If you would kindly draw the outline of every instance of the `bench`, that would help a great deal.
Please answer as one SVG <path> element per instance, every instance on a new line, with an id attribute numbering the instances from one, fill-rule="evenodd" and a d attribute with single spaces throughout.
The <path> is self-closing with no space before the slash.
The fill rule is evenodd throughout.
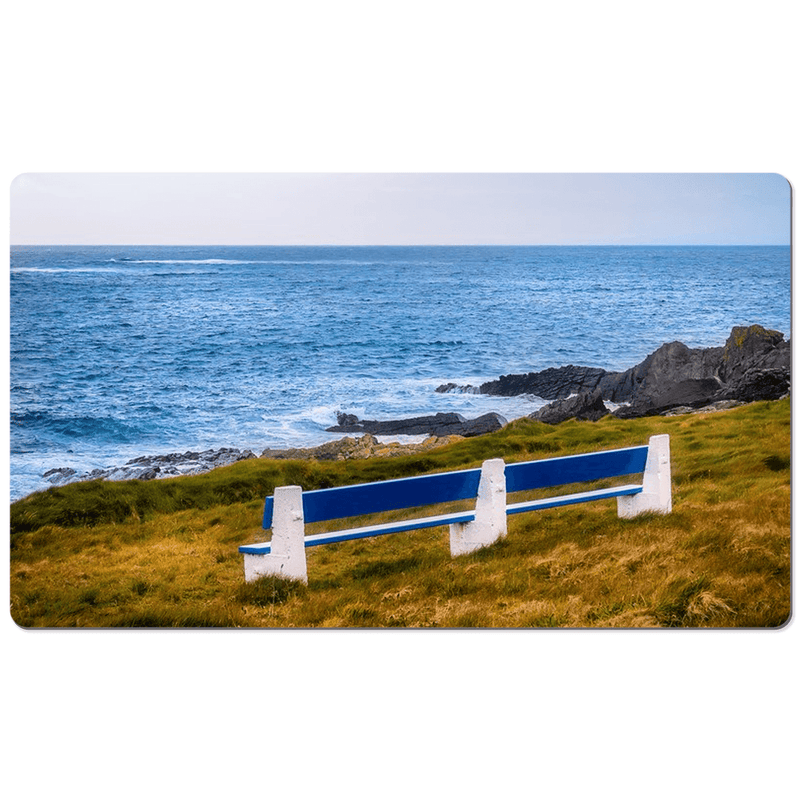
<path id="1" fill-rule="evenodd" d="M 629 518 L 645 512 L 669 513 L 671 509 L 671 477 L 669 435 L 651 436 L 647 445 L 577 455 L 506 464 L 500 459 L 486 460 L 480 468 L 304 492 L 300 486 L 280 486 L 264 502 L 263 529 L 272 529 L 272 541 L 238 547 L 243 556 L 246 582 L 268 574 L 307 581 L 305 548 L 332 543 L 432 527 L 449 526 L 451 554 L 455 557 L 486 546 L 507 535 L 507 515 L 616 497 L 618 516 Z M 473 509 L 309 535 L 305 536 L 305 524 L 474 499 Z M 507 504 L 507 494 L 584 483 L 641 473 L 640 482 Z"/>

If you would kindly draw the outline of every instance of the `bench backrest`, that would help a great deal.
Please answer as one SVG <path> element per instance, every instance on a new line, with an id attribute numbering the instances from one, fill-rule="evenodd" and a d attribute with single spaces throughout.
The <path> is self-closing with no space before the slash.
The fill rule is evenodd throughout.
<path id="1" fill-rule="evenodd" d="M 302 496 L 304 521 L 309 523 L 415 507 L 473 498 L 477 496 L 481 473 L 480 468 L 468 470 L 443 473 L 304 492 Z M 263 526 L 266 530 L 272 526 L 273 498 L 267 497 L 265 504 Z"/>
<path id="2" fill-rule="evenodd" d="M 411 508 L 473 498 L 477 496 L 481 469 L 458 471 L 303 492 L 302 498 L 305 523 L 325 521 L 406 508 Z M 583 482 L 643 472 L 646 463 L 648 446 L 628 448 L 505 465 L 506 492 L 514 492 Z M 273 498 L 267 497 L 264 508 L 263 526 L 266 530 L 272 526 Z"/>
<path id="3" fill-rule="evenodd" d="M 647 461 L 648 445 L 635 447 L 570 456 L 558 457 L 535 461 L 505 465 L 506 490 L 508 493 L 589 481 L 643 472 Z"/>

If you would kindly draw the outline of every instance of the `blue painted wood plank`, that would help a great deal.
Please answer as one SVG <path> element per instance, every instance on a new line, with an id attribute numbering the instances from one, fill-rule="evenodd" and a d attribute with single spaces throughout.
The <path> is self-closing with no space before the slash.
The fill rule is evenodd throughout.
<path id="1" fill-rule="evenodd" d="M 304 518 L 306 523 L 335 519 L 473 498 L 477 496 L 481 469 L 444 473 L 304 492 L 303 497 Z"/>
<path id="2" fill-rule="evenodd" d="M 475 513 L 471 511 L 466 511 L 411 520 L 405 520 L 358 528 L 312 535 L 305 538 L 305 547 L 309 547 L 326 544 L 420 529 L 474 521 Z M 239 546 L 239 553 L 257 554 L 262 555 L 271 553 L 271 542 Z"/>
<path id="3" fill-rule="evenodd" d="M 466 470 L 444 473 L 303 492 L 304 521 L 308 523 L 434 504 L 477 497 L 481 469 Z M 265 530 L 271 527 L 274 504 L 274 497 L 266 497 L 262 525 Z"/>
<path id="4" fill-rule="evenodd" d="M 623 486 L 545 498 L 509 505 L 505 508 L 507 515 L 568 505 L 621 496 L 634 495 L 642 492 L 643 488 L 641 485 L 626 485 Z"/>
<path id="5" fill-rule="evenodd" d="M 648 446 L 642 446 L 608 451 L 509 464 L 505 466 L 506 486 L 507 492 L 513 492 L 582 482 L 643 472 L 647 456 Z"/>

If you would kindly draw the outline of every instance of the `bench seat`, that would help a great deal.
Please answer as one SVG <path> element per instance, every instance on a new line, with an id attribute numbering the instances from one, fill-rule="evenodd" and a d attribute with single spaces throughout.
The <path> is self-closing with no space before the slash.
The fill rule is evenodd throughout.
<path id="1" fill-rule="evenodd" d="M 508 515 L 535 510 L 539 510 L 615 497 L 635 495 L 643 491 L 643 485 L 628 484 L 623 486 L 607 488 L 539 499 L 507 505 L 506 511 Z"/>
<path id="2" fill-rule="evenodd" d="M 380 524 L 311 535 L 304 537 L 304 544 L 306 548 L 313 546 L 327 544 L 356 539 L 372 537 L 419 529 L 471 522 L 475 520 L 475 512 L 470 510 L 465 512 L 448 514 Z M 271 552 L 271 542 L 240 546 L 238 552 L 253 554 L 266 554 Z"/>

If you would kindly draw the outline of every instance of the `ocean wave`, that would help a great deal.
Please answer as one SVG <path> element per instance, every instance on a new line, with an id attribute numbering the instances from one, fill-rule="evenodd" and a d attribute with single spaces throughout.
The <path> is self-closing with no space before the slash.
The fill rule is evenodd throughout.
<path id="1" fill-rule="evenodd" d="M 121 267 L 10 267 L 11 274 L 18 273 L 67 274 L 107 274 L 130 275 L 135 274 L 132 270 Z M 216 275 L 220 274 L 219 270 L 198 270 L 167 271 L 161 272 L 147 272 L 147 277 L 173 277 L 177 275 L 188 275 L 192 276 L 203 275 Z M 144 263 L 161 264 L 169 262 L 153 261 L 155 262 L 126 262 L 129 263 Z"/>
<path id="2" fill-rule="evenodd" d="M 176 275 L 187 276 L 218 275 L 221 273 L 216 270 L 182 270 L 179 272 L 175 271 L 165 272 L 152 272 L 148 274 L 148 278 L 159 277 L 175 277 Z"/>
<path id="3" fill-rule="evenodd" d="M 10 273 L 47 273 L 58 274 L 69 273 L 73 274 L 110 273 L 118 274 L 127 272 L 126 270 L 119 268 L 81 266 L 83 267 L 33 267 L 11 266 Z"/>
<path id="4" fill-rule="evenodd" d="M 233 264 L 231 265 L 243 264 L 264 263 L 259 261 L 211 258 L 209 259 L 124 259 L 125 263 L 136 264 L 178 264 L 201 265 L 220 265 Z"/>
<path id="5" fill-rule="evenodd" d="M 236 259 L 210 258 L 203 259 L 121 259 L 124 263 L 145 264 L 235 265 L 266 265 L 289 266 L 324 266 L 328 265 L 347 266 L 416 266 L 420 262 L 410 261 L 382 260 L 326 259 L 308 259 L 302 260 L 280 259 Z M 108 261 L 116 261 L 114 258 Z"/>

